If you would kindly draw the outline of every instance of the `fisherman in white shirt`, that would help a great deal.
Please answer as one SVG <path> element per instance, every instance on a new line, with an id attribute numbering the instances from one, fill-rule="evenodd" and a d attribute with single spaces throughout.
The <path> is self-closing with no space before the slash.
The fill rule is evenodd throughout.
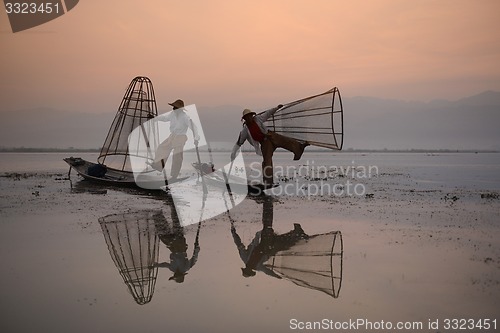
<path id="1" fill-rule="evenodd" d="M 163 142 L 159 145 L 156 151 L 155 160 L 150 164 L 153 168 L 159 171 L 163 170 L 170 155 L 173 151 L 171 173 L 170 171 L 171 179 L 176 179 L 179 175 L 183 160 L 183 154 L 184 146 L 187 140 L 187 136 L 186 134 L 189 127 L 192 130 L 194 139 L 195 146 L 197 146 L 200 139 L 197 128 L 184 110 L 184 102 L 179 99 L 174 102 L 168 104 L 173 107 L 173 111 L 167 113 L 159 116 L 156 119 L 163 122 L 170 122 L 170 136 Z"/>

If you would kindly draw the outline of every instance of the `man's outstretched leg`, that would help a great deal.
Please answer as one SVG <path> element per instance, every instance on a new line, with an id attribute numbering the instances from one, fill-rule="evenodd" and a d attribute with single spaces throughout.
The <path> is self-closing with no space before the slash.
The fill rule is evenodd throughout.
<path id="1" fill-rule="evenodd" d="M 299 160 L 304 152 L 305 147 L 309 145 L 308 142 L 302 143 L 295 139 L 283 136 L 274 132 L 269 132 L 270 139 L 275 147 L 283 148 L 290 151 L 294 153 L 294 160 Z"/>

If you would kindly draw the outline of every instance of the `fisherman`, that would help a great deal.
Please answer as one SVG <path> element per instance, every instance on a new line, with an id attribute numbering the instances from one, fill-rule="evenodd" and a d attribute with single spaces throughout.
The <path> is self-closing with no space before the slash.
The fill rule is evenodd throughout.
<path id="1" fill-rule="evenodd" d="M 179 99 L 174 102 L 168 104 L 173 107 L 173 111 L 166 113 L 155 118 L 158 120 L 164 122 L 170 122 L 170 136 L 158 146 L 156 151 L 155 160 L 148 165 L 159 171 L 162 171 L 172 151 L 173 151 L 171 173 L 171 179 L 176 179 L 178 176 L 182 167 L 184 146 L 187 140 L 187 136 L 186 134 L 189 127 L 192 130 L 194 139 L 195 146 L 197 146 L 200 139 L 197 129 L 190 118 L 186 113 L 184 109 L 184 101 Z"/>
<path id="2" fill-rule="evenodd" d="M 265 197 L 263 204 L 262 221 L 262 230 L 256 233 L 254 238 L 248 246 L 245 246 L 237 232 L 233 221 L 231 221 L 231 231 L 234 242 L 238 250 L 241 259 L 246 266 L 241 269 L 243 277 L 250 277 L 256 275 L 256 271 L 260 271 L 270 276 L 280 279 L 282 278 L 271 269 L 265 265 L 269 258 L 282 251 L 288 250 L 299 241 L 310 237 L 305 233 L 300 224 L 294 223 L 294 229 L 284 234 L 275 234 L 273 227 L 273 202 L 274 198 L 270 197 Z"/>
<path id="3" fill-rule="evenodd" d="M 299 160 L 304 152 L 304 148 L 309 145 L 306 141 L 302 143 L 295 139 L 286 137 L 269 130 L 263 123 L 284 105 L 280 105 L 265 111 L 258 115 L 247 108 L 243 112 L 242 121 L 244 121 L 243 128 L 239 135 L 238 139 L 232 150 L 231 157 L 232 162 L 235 159 L 238 149 L 247 140 L 253 145 L 257 154 L 263 156 L 262 168 L 264 185 L 273 185 L 273 163 L 272 159 L 274 151 L 278 148 L 283 148 L 294 153 L 294 160 Z"/>
<path id="4" fill-rule="evenodd" d="M 193 252 L 191 258 L 189 258 L 187 253 L 188 247 L 185 235 L 184 234 L 184 229 L 181 225 L 172 197 L 167 196 L 166 201 L 167 205 L 170 206 L 170 214 L 171 218 L 168 222 L 162 214 L 159 218 L 155 220 L 155 224 L 156 232 L 159 238 L 167 247 L 170 251 L 170 262 L 157 263 L 155 266 L 161 268 L 167 268 L 174 274 L 168 279 L 180 283 L 184 282 L 185 277 L 190 269 L 196 264 L 200 250 L 199 241 L 199 234 L 201 225 L 201 221 L 198 225 L 198 230 L 195 239 Z"/>

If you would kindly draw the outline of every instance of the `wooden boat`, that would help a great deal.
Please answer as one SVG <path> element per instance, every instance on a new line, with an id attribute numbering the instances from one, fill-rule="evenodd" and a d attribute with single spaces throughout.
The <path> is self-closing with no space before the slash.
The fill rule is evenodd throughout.
<path id="1" fill-rule="evenodd" d="M 108 168 L 104 176 L 102 177 L 98 177 L 90 175 L 88 169 L 99 164 L 84 160 L 78 157 L 70 157 L 68 158 L 64 158 L 63 160 L 82 177 L 87 180 L 106 183 L 110 184 L 119 185 L 131 186 L 135 185 L 135 181 L 133 173 Z"/>
<path id="2" fill-rule="evenodd" d="M 147 161 L 152 160 L 152 156 L 148 155 L 140 155 L 141 152 L 135 151 L 131 151 L 128 142 L 128 136 L 134 129 L 140 127 L 144 130 L 151 130 L 150 126 L 156 126 L 147 122 L 158 115 L 157 108 L 153 86 L 149 78 L 145 77 L 135 77 L 128 87 L 109 130 L 99 155 L 96 163 L 73 157 L 62 159 L 73 169 L 85 179 L 97 182 L 116 185 L 131 186 L 137 187 L 137 179 L 134 178 L 131 162 L 131 158 L 139 158 Z M 148 189 L 159 189 L 167 183 L 164 177 L 148 177 L 154 173 L 154 169 L 149 172 L 144 174 L 144 179 Z M 103 172 L 90 172 L 94 169 L 100 170 Z M 153 179 L 149 185 L 149 178 Z M 158 142 L 152 143 L 156 146 Z"/>
<path id="3" fill-rule="evenodd" d="M 236 177 L 229 176 L 228 182 L 225 181 L 225 178 L 221 171 L 217 170 L 217 171 L 204 175 L 204 180 L 206 180 L 208 184 L 223 188 L 226 188 L 228 183 L 230 188 L 231 192 L 238 193 L 247 193 L 251 195 L 260 195 L 264 194 L 264 191 L 273 188 L 280 186 L 276 184 L 269 185 L 261 183 L 253 182 L 244 182 Z"/>
<path id="4" fill-rule="evenodd" d="M 150 177 L 150 180 L 146 179 L 141 180 L 141 186 L 139 187 L 133 173 L 115 169 L 107 168 L 105 173 L 102 177 L 94 176 L 89 173 L 89 169 L 100 164 L 84 160 L 78 157 L 71 157 L 63 159 L 70 167 L 70 173 L 72 168 L 81 176 L 85 179 L 90 181 L 112 185 L 119 186 L 134 187 L 151 190 L 160 190 L 164 187 L 169 185 L 190 178 L 188 177 L 180 177 L 175 179 L 159 180 L 158 177 Z"/>

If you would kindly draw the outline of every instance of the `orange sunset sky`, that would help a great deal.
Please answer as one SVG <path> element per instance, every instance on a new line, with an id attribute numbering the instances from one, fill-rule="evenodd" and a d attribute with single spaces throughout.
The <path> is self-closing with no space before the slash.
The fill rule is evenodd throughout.
<path id="1" fill-rule="evenodd" d="M 201 106 L 240 105 L 256 108 L 272 106 L 324 91 L 338 85 L 344 97 L 363 96 L 408 100 L 456 99 L 489 90 L 500 90 L 500 1 L 493 0 L 409 1 L 400 0 L 340 1 L 331 0 L 243 1 L 81 0 L 75 8 L 61 17 L 42 25 L 22 32 L 12 33 L 6 13 L 0 13 L 0 44 L 2 52 L 0 64 L 0 112 L 45 107 L 68 111 L 115 112 L 127 85 L 137 75 L 149 76 L 154 83 L 160 111 L 168 109 L 167 103 L 179 97 Z"/>

